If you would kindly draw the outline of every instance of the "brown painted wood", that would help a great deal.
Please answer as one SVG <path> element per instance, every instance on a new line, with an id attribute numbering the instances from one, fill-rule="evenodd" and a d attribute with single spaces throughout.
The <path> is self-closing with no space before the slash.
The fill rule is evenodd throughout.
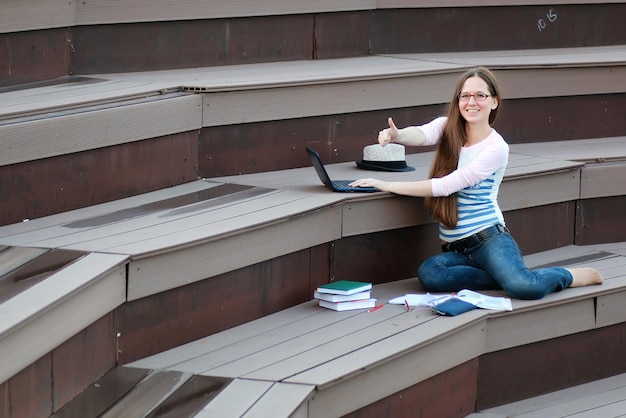
<path id="1" fill-rule="evenodd" d="M 0 85 L 13 85 L 70 75 L 70 50 L 73 74 L 86 74 L 180 68 L 317 58 L 321 59 L 379 53 L 432 52 L 590 46 L 626 43 L 621 24 L 626 17 L 626 6 L 622 4 L 590 4 L 581 5 L 489 7 L 402 9 L 278 16 L 104 25 L 91 25 L 3 34 L 1 44 L 10 46 L 11 60 L 0 63 Z M 538 30 L 539 18 L 547 24 L 544 30 Z M 474 27 L 489 27 L 489 31 L 474 31 Z M 449 36 L 453 32 L 464 36 Z"/>
<path id="2" fill-rule="evenodd" d="M 326 164 L 362 159 L 363 148 L 377 141 L 378 131 L 386 126 L 387 117 L 392 116 L 399 126 L 424 122 L 441 114 L 442 106 L 426 106 L 412 109 L 399 109 L 360 113 L 275 121 L 205 128 L 201 130 L 199 142 L 199 175 L 203 177 L 214 177 L 241 174 L 245 174 L 310 166 L 310 162 L 303 148 L 309 146 L 318 151 Z M 426 149 L 414 149 L 409 152 L 424 151 Z"/>
<path id="3" fill-rule="evenodd" d="M 124 364 L 235 326 L 306 301 L 311 299 L 310 284 L 310 250 L 304 250 L 235 271 L 124 304 L 117 310 L 119 338 L 119 363 Z"/>
<path id="4" fill-rule="evenodd" d="M 622 355 L 626 349 L 626 323 L 616 325 L 522 346 L 483 355 L 479 358 L 477 410 L 508 403 L 606 377 L 626 371 L 626 358 Z"/>
<path id="5" fill-rule="evenodd" d="M 52 394 L 53 390 L 51 376 L 52 359 L 50 353 L 43 356 L 32 364 L 8 380 L 11 415 L 12 418 L 22 417 L 37 418 L 46 418 L 52 413 Z"/>
<path id="6" fill-rule="evenodd" d="M 372 13 L 368 11 L 360 11 L 356 12 L 332 13 L 322 13 L 314 15 L 315 27 L 313 45 L 314 58 L 319 59 L 326 59 L 368 55 L 370 51 L 370 42 Z"/>
<path id="7" fill-rule="evenodd" d="M 521 249 L 523 254 L 529 254 L 574 244 L 574 232 L 573 228 L 576 210 L 574 202 L 559 203 L 512 211 L 504 213 L 506 223 L 511 232 Z"/>
<path id="8" fill-rule="evenodd" d="M 610 242 L 617 242 L 626 240 L 626 202 L 626 196 L 617 196 L 604 198 L 588 199 L 579 201 L 576 219 L 576 244 L 581 245 L 585 245 Z"/>
<path id="9" fill-rule="evenodd" d="M 173 186 L 197 179 L 197 130 L 148 140 L 7 166 L 0 167 L 0 189 L 4 190 L 0 215 L 0 224 L 4 225 L 41 217 Z"/>
<path id="10" fill-rule="evenodd" d="M 333 266 L 333 273 L 336 280 L 341 279 L 367 281 L 377 284 L 408 278 L 415 277 L 418 266 L 428 257 L 442 251 L 439 245 L 437 224 L 432 223 L 426 225 L 342 238 L 334 243 Z"/>
<path id="11" fill-rule="evenodd" d="M 463 417 L 475 411 L 476 385 L 478 370 L 478 359 L 474 359 L 448 370 L 433 377 L 344 416 L 344 418 L 368 418 L 391 417 L 397 418 L 432 417 L 448 418 Z"/>
<path id="12" fill-rule="evenodd" d="M 199 142 L 199 176 L 212 177 L 254 173 L 310 166 L 303 147 L 310 146 L 317 150 L 327 164 L 361 159 L 364 147 L 376 142 L 378 131 L 386 126 L 386 120 L 391 115 L 398 127 L 425 123 L 433 118 L 445 113 L 445 105 L 428 106 L 276 121 L 205 128 L 201 130 Z M 575 96 L 512 100 L 504 99 L 503 106 L 495 127 L 510 144 L 619 136 L 626 132 L 626 120 L 622 111 L 626 106 L 626 94 Z M 412 147 L 407 149 L 407 153 L 430 151 L 433 147 Z"/>
<path id="13" fill-rule="evenodd" d="M 0 92 L 2 87 L 35 82 L 69 75 L 69 60 L 72 43 L 72 30 L 68 28 L 59 28 L 42 30 L 0 34 L 0 54 L 3 58 L 0 62 Z"/>
<path id="14" fill-rule="evenodd" d="M 76 40 L 73 72 L 79 74 L 138 71 L 264 62 L 312 59 L 313 15 L 293 15 L 288 17 L 280 16 L 162 22 L 109 25 L 81 26 L 74 28 Z"/>
<path id="15" fill-rule="evenodd" d="M 399 53 L 494 50 L 572 47 L 617 44 L 626 43 L 626 34 L 622 29 L 626 14 L 626 4 L 596 4 L 594 5 L 529 5 L 505 7 L 454 7 L 443 9 L 402 9 L 376 10 L 373 22 L 372 49 L 373 54 Z M 538 27 L 539 19 L 543 19 L 546 27 L 540 31 Z M 475 30 L 480 27 L 486 30 Z"/>
<path id="16" fill-rule="evenodd" d="M 333 244 L 331 243 L 321 245 L 310 248 L 310 273 L 309 275 L 310 279 L 308 295 L 313 295 L 314 291 L 321 285 L 329 282 L 332 276 L 332 272 L 330 267 L 332 264 L 331 257 Z"/>
<path id="17" fill-rule="evenodd" d="M 54 411 L 62 407 L 110 370 L 115 367 L 117 355 L 116 350 L 116 331 L 115 314 L 111 312 L 95 322 L 52 351 L 52 376 L 54 391 Z"/>
<path id="18" fill-rule="evenodd" d="M 0 418 L 11 418 L 11 410 L 10 395 L 9 382 L 5 380 L 0 386 Z"/>
<path id="19" fill-rule="evenodd" d="M 51 416 L 55 418 L 72 418 L 95 417 L 101 414 L 113 405 L 141 381 L 149 372 L 149 370 L 134 368 L 118 367 L 113 369 L 92 384 L 83 387 L 84 391 L 61 409 Z"/>
<path id="20" fill-rule="evenodd" d="M 150 70 L 306 59 L 343 57 L 369 54 L 487 50 L 612 45 L 626 42 L 622 24 L 626 17 L 626 5 L 618 4 L 529 5 L 502 7 L 469 7 L 394 9 L 367 11 L 219 19 L 193 20 L 123 24 L 84 25 L 68 28 L 20 32 L 3 36 L 11 47 L 12 62 L 0 64 L 0 85 L 11 85 L 69 75 L 71 50 L 72 74 L 86 74 Z M 539 30 L 539 19 L 545 22 L 545 29 Z M 490 30 L 476 31 L 475 27 L 484 27 Z"/>
<path id="21" fill-rule="evenodd" d="M 526 143 L 621 136 L 626 132 L 626 118 L 624 112 L 626 105 L 626 94 L 611 94 L 580 96 L 546 97 L 531 99 L 506 100 L 506 86 L 503 86 L 505 93 L 502 109 L 495 124 L 496 128 L 510 144 Z"/>

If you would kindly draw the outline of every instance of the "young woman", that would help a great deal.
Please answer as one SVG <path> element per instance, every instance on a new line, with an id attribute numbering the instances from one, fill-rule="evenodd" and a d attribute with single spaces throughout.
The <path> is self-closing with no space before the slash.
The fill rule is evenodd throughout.
<path id="1" fill-rule="evenodd" d="M 497 80 L 490 70 L 480 66 L 467 72 L 459 80 L 446 117 L 440 117 L 426 124 L 398 129 L 391 118 L 387 119 L 389 127 L 379 132 L 378 141 L 383 146 L 391 142 L 412 146 L 438 145 L 428 180 L 409 182 L 387 182 L 371 178 L 355 180 L 352 186 L 371 187 L 402 195 L 426 197 L 428 208 L 440 225 L 439 231 L 443 252 L 426 260 L 418 269 L 418 277 L 425 292 L 454 292 L 464 289 L 478 290 L 504 289 L 510 297 L 521 299 L 539 299 L 550 293 L 566 288 L 602 283 L 603 279 L 597 270 L 590 268 L 544 268 L 531 271 L 524 264 L 520 249 L 507 230 L 497 199 L 498 192 L 508 161 L 509 144 L 491 126 L 499 112 L 500 96 Z"/>

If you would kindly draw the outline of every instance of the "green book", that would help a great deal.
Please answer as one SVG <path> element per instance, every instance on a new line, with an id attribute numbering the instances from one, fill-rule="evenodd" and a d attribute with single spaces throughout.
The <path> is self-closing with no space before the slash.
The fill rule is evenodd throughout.
<path id="1" fill-rule="evenodd" d="M 341 295 L 351 295 L 357 293 L 366 291 L 372 288 L 372 283 L 343 280 L 337 281 L 322 285 L 317 288 L 317 292 L 322 293 L 327 293 Z"/>

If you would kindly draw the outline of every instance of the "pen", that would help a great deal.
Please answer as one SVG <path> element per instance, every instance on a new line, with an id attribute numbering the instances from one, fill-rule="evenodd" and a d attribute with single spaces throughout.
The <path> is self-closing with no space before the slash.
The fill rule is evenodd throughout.
<path id="1" fill-rule="evenodd" d="M 407 312 L 410 311 L 410 307 L 407 300 L 406 299 L 404 300 L 407 311 Z"/>
<path id="2" fill-rule="evenodd" d="M 368 309 L 368 313 L 373 312 L 383 307 L 385 305 L 383 304 L 377 306 L 373 308 L 372 307 L 369 311 Z"/>

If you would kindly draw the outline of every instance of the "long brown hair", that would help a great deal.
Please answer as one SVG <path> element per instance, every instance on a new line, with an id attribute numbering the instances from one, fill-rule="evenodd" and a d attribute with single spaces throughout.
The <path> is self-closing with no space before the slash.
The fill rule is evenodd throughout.
<path id="1" fill-rule="evenodd" d="M 438 145 L 433 163 L 430 171 L 429 178 L 438 178 L 449 174 L 457 168 L 461 150 L 466 140 L 466 121 L 460 114 L 458 96 L 466 80 L 472 77 L 479 77 L 486 82 L 491 96 L 498 99 L 498 106 L 492 110 L 489 116 L 489 125 L 495 121 L 500 107 L 500 90 L 497 80 L 491 71 L 484 67 L 477 67 L 468 71 L 461 76 L 454 91 L 454 95 L 448 108 L 447 120 L 442 137 Z M 436 220 L 448 228 L 455 228 L 458 220 L 457 201 L 457 193 L 443 197 L 433 197 L 426 199 L 427 208 Z"/>

